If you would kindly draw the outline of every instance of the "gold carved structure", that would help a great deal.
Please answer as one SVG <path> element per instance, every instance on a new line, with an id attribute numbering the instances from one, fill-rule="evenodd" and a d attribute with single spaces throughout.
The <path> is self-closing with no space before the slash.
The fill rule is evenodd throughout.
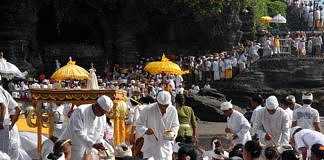
<path id="1" fill-rule="evenodd" d="M 37 145 L 38 153 L 41 154 L 42 138 L 42 127 L 48 127 L 49 131 L 48 135 L 51 136 L 53 135 L 54 127 L 54 113 L 50 110 L 45 111 L 42 107 L 42 103 L 48 102 L 49 103 L 62 104 L 66 102 L 77 106 L 83 104 L 88 104 L 95 103 L 97 98 L 103 95 L 107 95 L 115 102 L 114 105 L 118 104 L 118 101 L 124 100 L 127 96 L 126 91 L 122 90 L 54 90 L 34 89 L 30 89 L 32 104 L 35 112 L 28 114 L 27 120 L 27 124 L 32 127 L 37 127 Z M 36 123 L 31 122 L 32 115 L 36 116 Z"/>

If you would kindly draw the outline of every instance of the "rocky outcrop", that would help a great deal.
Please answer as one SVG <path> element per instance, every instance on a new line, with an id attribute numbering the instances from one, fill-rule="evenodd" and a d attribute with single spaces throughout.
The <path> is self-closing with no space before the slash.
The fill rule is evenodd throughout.
<path id="1" fill-rule="evenodd" d="M 200 120 L 204 121 L 215 122 L 219 122 L 217 121 L 223 122 L 226 120 L 222 114 L 222 112 L 220 109 L 220 104 L 222 103 L 215 98 L 210 96 L 204 96 L 194 95 L 196 96 L 188 97 L 187 99 L 187 103 L 191 105 L 189 106 L 192 107 L 196 115 Z"/>
<path id="2" fill-rule="evenodd" d="M 233 100 L 234 104 L 237 104 L 244 108 L 246 104 L 246 96 L 252 96 L 250 95 L 260 94 L 265 96 L 274 95 L 278 96 L 280 101 L 289 94 L 292 94 L 296 96 L 297 101 L 301 101 L 302 92 L 309 91 L 313 92 L 315 97 L 315 102 L 314 107 L 322 110 L 324 103 L 324 59 L 322 58 L 307 57 L 303 58 L 298 58 L 292 55 L 277 55 L 270 57 L 264 57 L 251 66 L 250 70 L 241 73 L 231 81 L 227 81 L 223 83 L 216 83 L 212 86 Z"/>
<path id="3" fill-rule="evenodd" d="M 203 89 L 196 95 L 195 95 L 187 97 L 186 101 L 188 105 L 188 106 L 192 107 L 196 115 L 199 119 L 203 121 L 214 122 L 225 122 L 226 118 L 224 117 L 223 113 L 220 109 L 220 107 L 221 103 L 227 100 L 225 95 L 214 89 Z M 235 109 L 241 111 L 240 107 L 234 106 Z"/>

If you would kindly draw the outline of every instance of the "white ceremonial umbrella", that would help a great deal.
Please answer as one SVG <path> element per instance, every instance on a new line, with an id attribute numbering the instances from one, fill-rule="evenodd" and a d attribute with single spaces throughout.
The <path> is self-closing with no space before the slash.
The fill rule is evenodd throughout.
<path id="1" fill-rule="evenodd" d="M 281 14 L 277 14 L 279 15 L 274 16 L 271 21 L 273 23 L 286 23 L 287 21 L 285 17 L 284 18 Z"/>
<path id="2" fill-rule="evenodd" d="M 13 64 L 9 62 L 5 61 L 7 60 L 3 58 L 3 54 L 1 51 L 0 56 L 0 72 L 1 76 L 6 78 L 8 79 L 12 79 L 13 77 L 24 78 L 26 75 L 25 71 L 23 74 L 14 64 Z"/>

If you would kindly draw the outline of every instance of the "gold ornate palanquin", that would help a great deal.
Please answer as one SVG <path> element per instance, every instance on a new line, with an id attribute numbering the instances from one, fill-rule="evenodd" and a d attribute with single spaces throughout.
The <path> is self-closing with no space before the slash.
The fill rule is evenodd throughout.
<path id="1" fill-rule="evenodd" d="M 123 100 L 127 97 L 126 91 L 122 90 L 53 90 L 35 89 L 31 89 L 30 92 L 31 94 L 32 104 L 35 109 L 36 113 L 36 123 L 38 140 L 37 141 L 38 153 L 41 153 L 42 133 L 42 129 L 45 123 L 49 123 L 49 136 L 53 136 L 54 124 L 53 118 L 55 113 L 51 112 L 48 113 L 48 122 L 44 122 L 43 114 L 42 103 L 47 102 L 58 104 L 62 104 L 66 102 L 71 103 L 74 105 L 77 105 L 95 103 L 97 98 L 101 96 L 101 95 L 105 95 L 109 96 L 112 100 L 116 101 Z"/>

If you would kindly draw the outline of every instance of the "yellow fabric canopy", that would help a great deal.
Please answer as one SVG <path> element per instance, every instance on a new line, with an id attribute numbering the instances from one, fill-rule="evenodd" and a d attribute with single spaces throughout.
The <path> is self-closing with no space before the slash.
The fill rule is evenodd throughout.
<path id="1" fill-rule="evenodd" d="M 150 62 L 145 66 L 144 70 L 152 74 L 158 74 L 163 73 L 168 74 L 181 75 L 189 73 L 189 71 L 182 71 L 180 67 L 175 63 L 171 62 L 168 58 L 167 59 L 163 53 L 163 55 L 161 61 L 158 61 Z"/>
<path id="2" fill-rule="evenodd" d="M 264 16 L 260 18 L 260 22 L 266 24 L 271 22 L 272 21 L 272 17 L 268 16 Z"/>
<path id="3" fill-rule="evenodd" d="M 75 64 L 75 61 L 72 61 L 71 57 L 69 61 L 65 66 L 64 66 L 59 69 L 55 72 L 54 73 L 50 78 L 58 81 L 65 80 L 85 80 L 89 79 L 89 72 L 83 68 Z"/>

